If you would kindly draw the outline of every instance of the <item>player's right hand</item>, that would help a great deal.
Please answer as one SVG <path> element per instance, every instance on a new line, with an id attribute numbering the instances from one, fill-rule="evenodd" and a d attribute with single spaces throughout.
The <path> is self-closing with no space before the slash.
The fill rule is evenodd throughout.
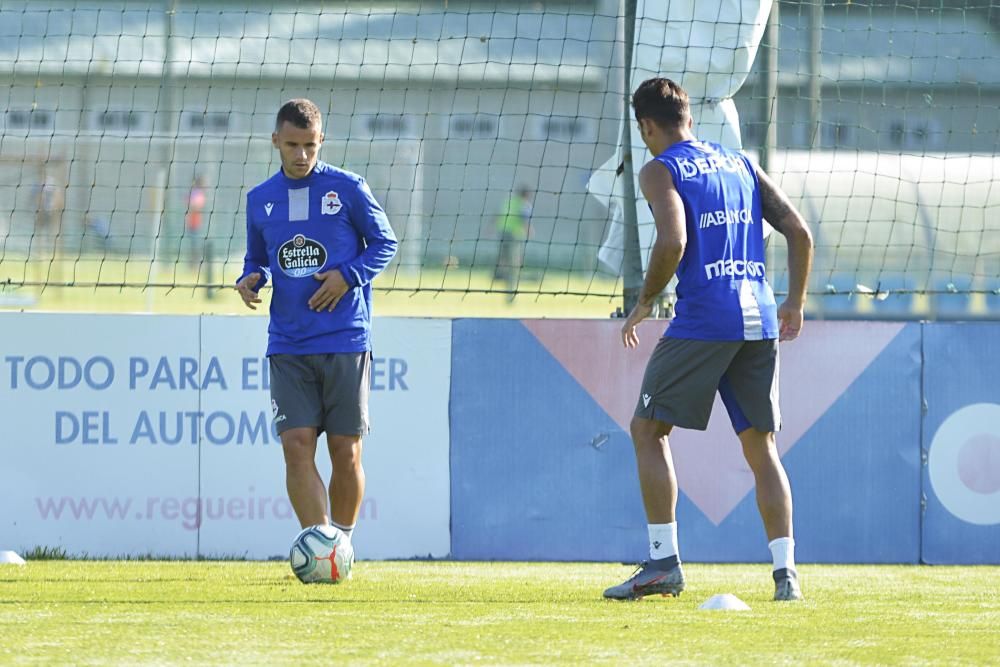
<path id="1" fill-rule="evenodd" d="M 260 297 L 253 289 L 257 284 L 261 278 L 261 274 L 257 272 L 252 272 L 238 282 L 236 288 L 246 306 L 251 309 L 256 310 L 256 306 L 253 304 L 261 303 Z"/>
<path id="2" fill-rule="evenodd" d="M 787 299 L 778 308 L 777 313 L 779 321 L 779 341 L 784 342 L 796 339 L 799 335 L 803 326 L 804 314 L 804 310 L 802 304 L 790 303 Z"/>
<path id="3" fill-rule="evenodd" d="M 639 341 L 636 328 L 640 322 L 650 316 L 652 312 L 652 304 L 645 305 L 639 301 L 632 310 L 622 328 L 622 338 L 624 346 L 628 349 L 638 347 Z"/>

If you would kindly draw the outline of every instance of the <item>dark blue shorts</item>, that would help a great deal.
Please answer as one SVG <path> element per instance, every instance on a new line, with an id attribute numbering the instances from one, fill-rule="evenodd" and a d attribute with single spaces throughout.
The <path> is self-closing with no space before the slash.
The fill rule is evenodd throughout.
<path id="1" fill-rule="evenodd" d="M 332 435 L 363 435 L 369 432 L 368 402 L 370 389 L 370 352 L 300 355 L 277 354 L 270 357 L 270 388 L 273 418 L 278 434 L 290 428 L 315 427 L 319 433 L 326 432 Z"/>
<path id="2" fill-rule="evenodd" d="M 635 416 L 652 419 L 683 428 L 702 430 L 707 428 L 716 392 L 720 394 L 736 434 L 752 427 L 763 432 L 774 432 L 780 430 L 778 340 L 744 341 L 708 341 L 663 337 L 657 345 L 646 368 Z"/>

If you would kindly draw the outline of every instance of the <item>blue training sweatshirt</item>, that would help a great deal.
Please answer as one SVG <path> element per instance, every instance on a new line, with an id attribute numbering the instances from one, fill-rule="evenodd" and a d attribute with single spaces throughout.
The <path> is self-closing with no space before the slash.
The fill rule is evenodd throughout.
<path id="1" fill-rule="evenodd" d="M 259 290 L 270 278 L 273 282 L 267 354 L 310 354 L 360 352 L 371 350 L 372 279 L 388 265 L 397 250 L 397 240 L 384 211 L 360 176 L 318 161 L 311 173 L 302 179 L 289 179 L 281 170 L 247 194 L 247 251 L 240 280 L 255 271 L 262 275 L 254 290 Z M 322 284 L 313 274 L 332 269 L 340 271 L 350 288 L 333 310 L 311 311 L 307 302 Z"/>

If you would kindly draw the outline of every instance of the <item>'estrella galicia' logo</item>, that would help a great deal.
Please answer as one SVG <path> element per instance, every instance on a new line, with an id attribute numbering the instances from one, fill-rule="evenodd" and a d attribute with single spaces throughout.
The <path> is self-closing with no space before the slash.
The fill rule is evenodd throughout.
<path id="1" fill-rule="evenodd" d="M 327 260 L 327 250 L 320 243 L 301 234 L 297 234 L 290 240 L 281 245 L 277 252 L 277 262 L 284 273 L 292 277 L 299 278 L 309 276 L 318 272 L 325 264 Z"/>

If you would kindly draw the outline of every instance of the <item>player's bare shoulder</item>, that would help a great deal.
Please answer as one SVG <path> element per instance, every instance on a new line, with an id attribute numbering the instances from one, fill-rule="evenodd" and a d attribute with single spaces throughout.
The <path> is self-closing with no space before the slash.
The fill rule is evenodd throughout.
<path id="1" fill-rule="evenodd" d="M 658 191 L 662 189 L 672 189 L 675 187 L 673 177 L 669 169 L 663 163 L 658 160 L 650 160 L 640 169 L 639 176 L 639 183 L 644 193 Z"/>

